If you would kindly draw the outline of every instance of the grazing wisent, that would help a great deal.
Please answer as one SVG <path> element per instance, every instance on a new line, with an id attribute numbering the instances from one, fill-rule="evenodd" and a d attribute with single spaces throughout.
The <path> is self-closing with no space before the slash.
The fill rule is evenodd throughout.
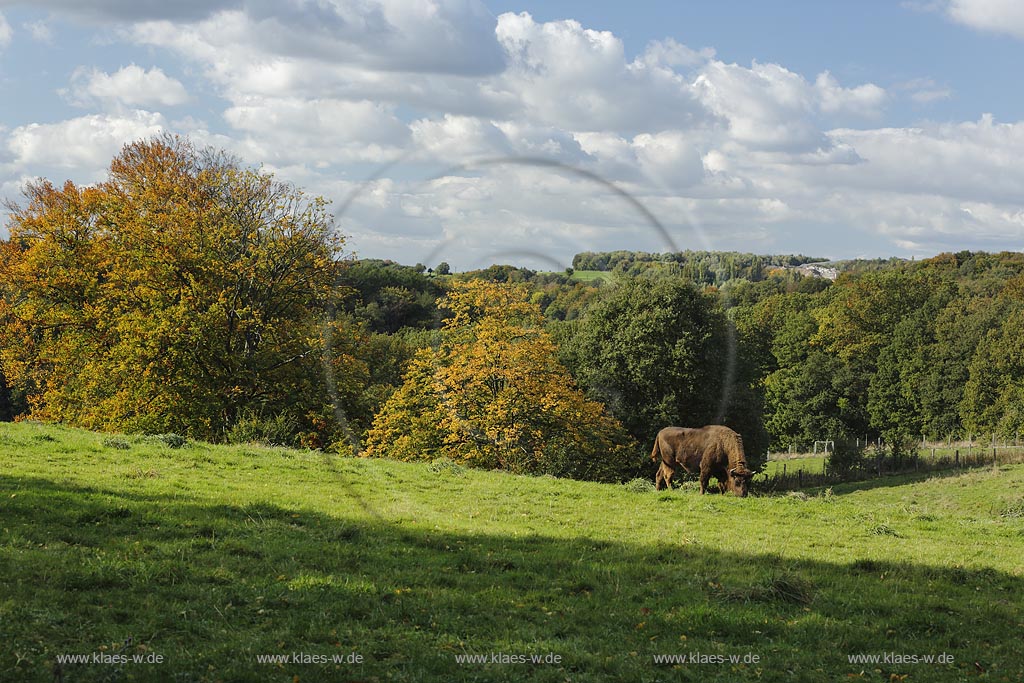
<path id="1" fill-rule="evenodd" d="M 742 439 L 739 434 L 727 427 L 719 425 L 711 425 L 700 428 L 667 427 L 658 432 L 651 455 L 652 460 L 660 464 L 655 480 L 656 489 L 671 488 L 671 480 L 677 467 L 681 467 L 687 472 L 693 474 L 699 473 L 701 494 L 706 493 L 710 479 L 714 477 L 718 480 L 720 492 L 730 491 L 741 498 L 747 496 L 750 479 L 755 475 L 746 465 Z"/>

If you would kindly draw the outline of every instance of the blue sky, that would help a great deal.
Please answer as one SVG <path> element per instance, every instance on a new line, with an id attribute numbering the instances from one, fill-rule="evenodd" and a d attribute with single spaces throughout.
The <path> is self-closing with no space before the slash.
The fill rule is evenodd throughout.
<path id="1" fill-rule="evenodd" d="M 613 31 L 624 43 L 630 56 L 641 52 L 649 41 L 669 37 L 695 48 L 713 46 L 720 60 L 748 65 L 754 60 L 778 63 L 809 78 L 827 69 L 843 82 L 870 81 L 889 88 L 917 80 L 929 79 L 952 90 L 950 97 L 926 108 L 905 100 L 887 110 L 886 122 L 896 125 L 910 125 L 922 117 L 946 119 L 971 118 L 989 111 L 1002 121 L 1024 117 L 1024 100 L 1014 84 L 1019 82 L 1024 44 L 1010 35 L 967 29 L 930 3 L 902 3 L 895 0 L 865 0 L 861 2 L 822 2 L 818 0 L 788 0 L 782 3 L 753 0 L 719 0 L 715 2 L 629 3 L 557 2 L 490 2 L 485 3 L 495 13 L 528 11 L 537 20 L 575 19 L 590 28 Z"/>
<path id="2" fill-rule="evenodd" d="M 1024 120 L 1019 69 L 1024 60 L 1024 6 L 1013 0 L 918 0 L 854 3 L 737 1 L 665 3 L 528 2 L 456 0 L 0 0 L 0 197 L 16 199 L 24 183 L 37 177 L 86 183 L 102 181 L 109 161 L 126 142 L 169 130 L 220 148 L 334 202 L 338 225 L 356 255 L 468 268 L 503 262 L 555 268 L 582 250 L 704 248 L 829 256 L 923 256 L 959 249 L 1020 250 L 1024 245 Z M 652 226 L 652 216 L 666 228 L 668 239 Z"/>

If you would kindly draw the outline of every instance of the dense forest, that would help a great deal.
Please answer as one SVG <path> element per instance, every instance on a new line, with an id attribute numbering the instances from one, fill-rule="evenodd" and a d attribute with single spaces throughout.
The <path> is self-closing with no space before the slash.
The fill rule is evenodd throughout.
<path id="1" fill-rule="evenodd" d="M 896 452 L 917 440 L 982 434 L 1015 439 L 1024 423 L 1024 254 L 959 252 L 919 261 L 888 259 L 834 263 L 837 279 L 816 277 L 796 268 L 824 258 L 690 251 L 677 254 L 582 253 L 564 273 L 546 273 L 504 264 L 456 274 L 444 262 L 431 267 L 349 258 L 324 202 L 214 151 L 194 149 L 186 140 L 166 137 L 130 145 L 113 161 L 107 181 L 94 186 L 29 184 L 22 204 L 12 206 L 0 257 L 0 419 L 32 418 L 113 431 L 181 434 L 218 441 L 260 441 L 403 459 L 447 457 L 478 466 L 601 480 L 625 479 L 643 471 L 650 442 L 661 425 L 723 423 L 741 432 L 753 463 L 768 451 L 830 438 L 839 444 L 879 437 Z M 583 278 L 578 271 L 609 271 L 607 278 Z"/>
<path id="2" fill-rule="evenodd" d="M 738 279 L 757 281 L 765 279 L 773 270 L 828 261 L 824 258 L 799 255 L 760 255 L 749 253 L 697 251 L 688 250 L 671 253 L 651 253 L 619 250 L 611 252 L 584 252 L 576 255 L 572 261 L 573 269 L 607 271 L 630 276 L 635 276 L 650 272 L 659 272 L 701 284 L 719 285 L 729 280 Z"/>

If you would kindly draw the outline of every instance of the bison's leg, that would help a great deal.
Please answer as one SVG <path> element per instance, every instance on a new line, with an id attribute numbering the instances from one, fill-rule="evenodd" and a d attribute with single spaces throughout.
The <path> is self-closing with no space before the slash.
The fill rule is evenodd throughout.
<path id="1" fill-rule="evenodd" d="M 659 467 L 656 477 L 656 490 L 661 490 L 663 483 L 665 487 L 671 489 L 671 480 L 674 474 L 674 470 L 670 468 L 663 462 L 662 462 Z"/>
<path id="2" fill-rule="evenodd" d="M 700 493 L 705 494 L 708 488 L 711 475 L 710 471 L 704 470 L 702 468 L 700 475 Z"/>

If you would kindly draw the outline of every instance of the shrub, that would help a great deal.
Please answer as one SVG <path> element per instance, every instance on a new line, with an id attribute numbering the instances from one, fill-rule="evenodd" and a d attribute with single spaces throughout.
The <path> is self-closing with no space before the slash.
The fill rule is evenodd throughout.
<path id="1" fill-rule="evenodd" d="M 890 536 L 898 538 L 902 536 L 898 532 L 887 524 L 883 523 L 877 525 L 870 530 L 874 535 Z"/>
<path id="2" fill-rule="evenodd" d="M 1018 519 L 1024 518 L 1024 500 L 1020 500 L 1009 505 L 1002 511 L 1000 516 L 1005 518 Z"/>
<path id="3" fill-rule="evenodd" d="M 129 442 L 123 438 L 119 437 L 108 437 L 103 440 L 103 447 L 119 450 L 127 450 L 131 448 L 131 446 Z"/>
<path id="4" fill-rule="evenodd" d="M 655 486 L 649 479 L 635 478 L 623 484 L 624 488 L 629 491 L 635 493 L 648 493 L 655 490 Z"/>
<path id="5" fill-rule="evenodd" d="M 269 417 L 253 412 L 245 412 L 231 427 L 225 435 L 226 442 L 234 444 L 255 443 L 273 446 L 285 446 L 292 445 L 298 425 L 294 418 L 289 415 L 282 413 Z"/>
<path id="6" fill-rule="evenodd" d="M 175 449 L 184 447 L 188 442 L 187 438 L 181 435 L 173 433 L 168 433 L 155 436 L 160 442 L 169 447 Z"/>
<path id="7" fill-rule="evenodd" d="M 742 602 L 780 602 L 794 604 L 806 605 L 812 603 L 814 592 L 814 586 L 810 581 L 799 575 L 787 571 L 767 576 L 764 580 L 752 585 L 739 588 L 725 588 L 713 581 L 708 584 L 720 595 L 727 600 Z"/>
<path id="8" fill-rule="evenodd" d="M 466 468 L 447 457 L 441 457 L 433 460 L 428 467 L 431 472 L 445 476 L 456 476 L 458 477 L 465 476 Z"/>
<path id="9" fill-rule="evenodd" d="M 769 594 L 778 601 L 797 604 L 808 604 L 813 600 L 814 587 L 809 581 L 801 576 L 790 573 L 783 573 L 771 577 L 767 580 L 765 585 Z"/>
<path id="10" fill-rule="evenodd" d="M 136 466 L 129 469 L 124 475 L 126 479 L 136 479 L 159 478 L 159 473 L 155 470 L 151 468 L 145 469 Z"/>
<path id="11" fill-rule="evenodd" d="M 829 471 L 840 476 L 849 475 L 868 467 L 865 449 L 857 446 L 848 440 L 841 440 L 835 443 L 835 449 L 828 459 Z"/>

